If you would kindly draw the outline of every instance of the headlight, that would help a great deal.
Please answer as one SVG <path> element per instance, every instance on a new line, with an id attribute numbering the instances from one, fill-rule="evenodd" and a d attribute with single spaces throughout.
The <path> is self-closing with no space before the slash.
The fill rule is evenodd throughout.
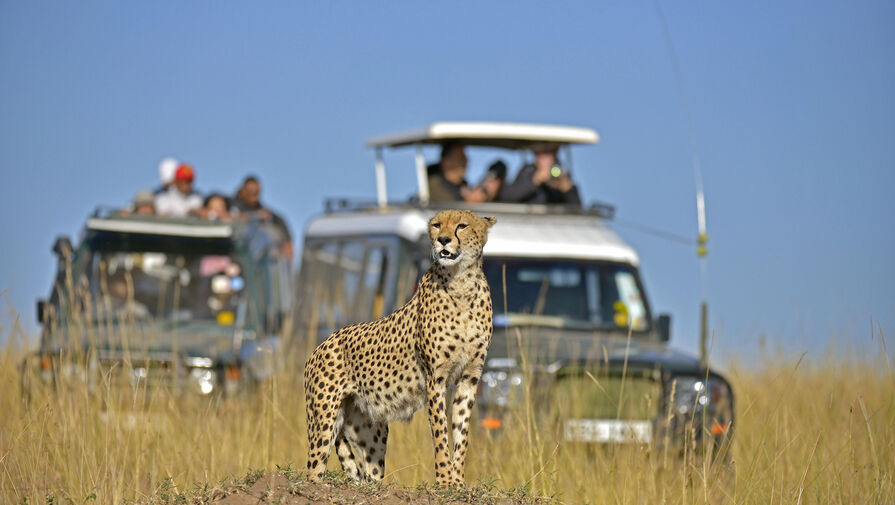
<path id="1" fill-rule="evenodd" d="M 675 414 L 683 415 L 702 411 L 706 409 L 715 410 L 727 404 L 730 398 L 730 389 L 723 380 L 713 378 L 677 377 L 672 380 L 668 388 L 669 395 L 673 395 L 669 403 L 672 407 Z"/>
<path id="2" fill-rule="evenodd" d="M 67 373 L 67 377 L 73 380 L 86 383 L 88 375 L 87 369 L 84 365 L 77 363 L 71 363 L 61 368 Z"/>
<path id="3" fill-rule="evenodd" d="M 717 376 L 711 377 L 677 376 L 665 383 L 665 404 L 657 429 L 656 441 L 660 443 L 671 442 L 677 444 L 695 441 L 699 443 L 724 444 L 726 439 L 732 435 L 733 423 L 733 396 L 729 385 L 724 379 Z"/>
<path id="4" fill-rule="evenodd" d="M 80 363 L 74 361 L 68 362 L 62 362 L 56 361 L 52 366 L 54 365 L 58 380 L 64 383 L 72 384 L 77 383 L 87 383 L 88 377 L 88 372 L 87 367 Z"/>
<path id="5" fill-rule="evenodd" d="M 483 405 L 505 407 L 515 405 L 521 397 L 523 380 L 521 372 L 510 370 L 491 370 L 483 373 L 481 377 L 481 385 L 480 400 Z"/>
<path id="6" fill-rule="evenodd" d="M 190 370 L 190 382 L 201 394 L 206 395 L 212 392 L 215 386 L 216 378 L 216 374 L 213 370 L 201 368 L 194 368 Z"/>

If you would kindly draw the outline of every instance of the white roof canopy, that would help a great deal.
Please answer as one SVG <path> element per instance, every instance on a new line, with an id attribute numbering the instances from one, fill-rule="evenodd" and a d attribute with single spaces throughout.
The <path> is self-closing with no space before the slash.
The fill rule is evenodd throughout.
<path id="1" fill-rule="evenodd" d="M 123 218 L 119 219 L 111 218 L 89 218 L 85 227 L 89 230 L 150 235 L 165 235 L 185 237 L 210 238 L 226 238 L 231 236 L 233 232 L 232 227 L 226 224 L 190 224 L 177 220 L 165 221 L 161 219 L 133 219 Z"/>
<path id="2" fill-rule="evenodd" d="M 377 200 L 380 207 L 387 207 L 387 196 L 385 166 L 382 156 L 382 147 L 416 146 L 415 162 L 419 201 L 424 205 L 428 204 L 429 196 L 426 166 L 420 146 L 424 144 L 443 144 L 449 141 L 470 145 L 511 149 L 531 149 L 536 146 L 553 145 L 557 147 L 572 144 L 596 144 L 599 140 L 599 136 L 595 130 L 589 128 L 555 125 L 489 122 L 437 122 L 416 130 L 374 137 L 367 141 L 367 146 L 376 148 L 376 161 L 375 168 L 377 188 Z"/>
<path id="3" fill-rule="evenodd" d="M 599 140 L 599 135 L 594 129 L 568 126 L 519 123 L 479 122 L 437 122 L 419 129 L 374 137 L 367 141 L 368 147 L 396 147 L 417 144 L 441 144 L 447 141 L 454 141 L 469 145 L 473 145 L 514 149 L 525 149 L 537 144 L 551 143 L 559 145 L 570 144 L 596 144 Z"/>

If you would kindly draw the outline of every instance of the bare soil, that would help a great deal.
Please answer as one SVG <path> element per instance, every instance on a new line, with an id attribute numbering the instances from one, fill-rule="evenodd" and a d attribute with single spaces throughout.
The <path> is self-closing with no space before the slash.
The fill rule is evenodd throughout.
<path id="1" fill-rule="evenodd" d="M 203 485 L 186 494 L 172 492 L 170 488 L 163 487 L 145 502 L 149 505 L 319 505 L 396 505 L 400 504 L 479 505 L 546 505 L 553 502 L 548 499 L 533 497 L 524 490 L 498 490 L 489 484 L 480 484 L 470 487 L 437 487 L 424 483 L 412 489 L 374 483 L 360 484 L 349 480 L 342 474 L 326 474 L 322 482 L 310 482 L 303 472 L 295 472 L 288 468 L 281 468 L 279 472 L 264 474 L 258 471 L 251 471 L 245 478 L 223 482 L 215 486 Z"/>

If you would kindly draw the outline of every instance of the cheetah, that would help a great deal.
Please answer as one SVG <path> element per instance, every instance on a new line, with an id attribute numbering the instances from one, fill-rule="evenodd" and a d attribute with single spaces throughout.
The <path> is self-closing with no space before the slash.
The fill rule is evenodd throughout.
<path id="1" fill-rule="evenodd" d="M 389 423 L 398 420 L 409 421 L 416 411 L 426 405 L 435 454 L 435 478 L 438 485 L 463 485 L 470 421 L 477 387 L 492 334 L 492 304 L 489 286 L 482 270 L 482 252 L 490 228 L 497 220 L 492 217 L 480 217 L 467 210 L 448 210 L 437 213 L 428 223 L 428 232 L 432 247 L 433 264 L 421 279 L 416 293 L 403 307 L 378 320 L 348 326 L 334 333 L 319 345 L 308 360 L 304 371 L 309 445 L 307 468 L 315 481 L 324 472 L 333 445 L 344 472 L 356 480 L 377 481 L 383 479 Z M 454 446 L 449 444 L 448 391 L 452 385 L 454 390 L 450 428 Z"/>

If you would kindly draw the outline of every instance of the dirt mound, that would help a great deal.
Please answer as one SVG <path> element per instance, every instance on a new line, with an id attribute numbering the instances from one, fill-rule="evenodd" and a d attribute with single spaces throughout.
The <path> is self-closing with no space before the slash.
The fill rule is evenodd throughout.
<path id="1" fill-rule="evenodd" d="M 525 490 L 498 490 L 489 484 L 481 484 L 471 487 L 434 487 L 425 483 L 412 489 L 375 483 L 359 484 L 349 480 L 342 474 L 325 474 L 322 482 L 310 482 L 303 472 L 297 472 L 281 467 L 278 472 L 265 474 L 254 470 L 244 478 L 225 482 L 213 487 L 205 486 L 199 488 L 190 496 L 167 492 L 157 494 L 149 500 L 149 504 L 244 505 L 316 505 L 320 504 L 385 505 L 411 504 L 474 505 L 547 505 L 550 500 L 530 496 Z"/>

